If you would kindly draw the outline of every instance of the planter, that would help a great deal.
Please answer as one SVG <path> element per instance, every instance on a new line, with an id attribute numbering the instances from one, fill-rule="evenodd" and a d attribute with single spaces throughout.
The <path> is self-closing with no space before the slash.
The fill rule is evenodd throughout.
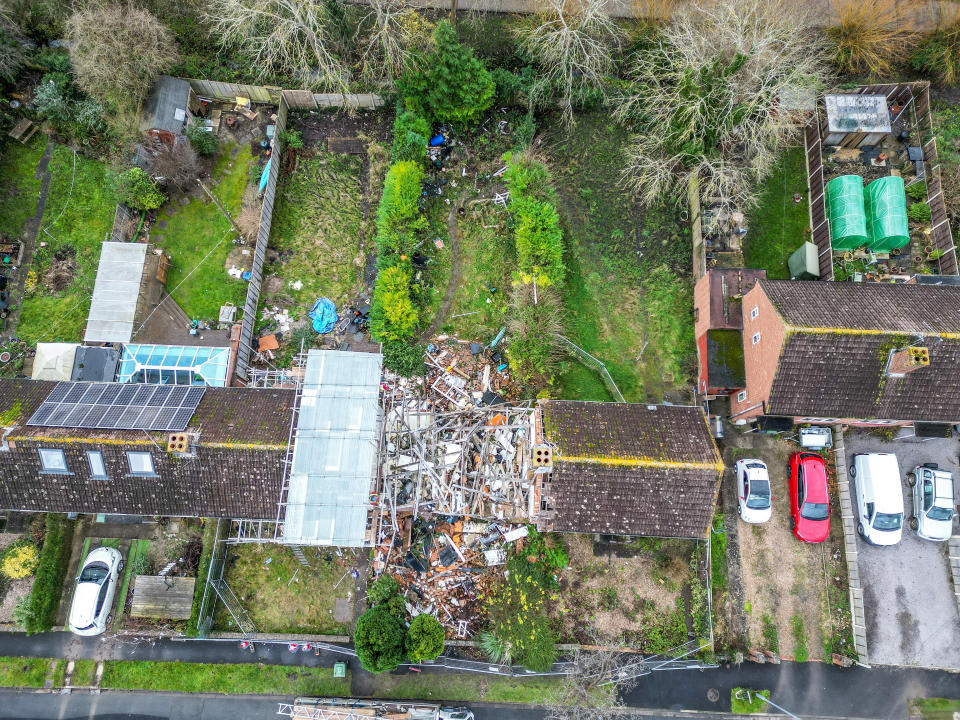
<path id="1" fill-rule="evenodd" d="M 900 255 L 901 253 L 901 249 L 899 248 L 894 248 L 890 251 L 890 255 L 895 257 Z"/>
<path id="2" fill-rule="evenodd" d="M 854 256 L 853 252 L 849 251 L 845 251 L 843 254 L 843 259 L 848 262 L 853 260 Z"/>
<path id="3" fill-rule="evenodd" d="M 923 247 L 923 252 L 928 255 L 933 252 L 935 248 L 932 244 L 928 244 Z"/>
<path id="4" fill-rule="evenodd" d="M 913 255 L 913 261 L 915 265 L 918 265 L 922 263 L 924 259 L 923 256 L 919 255 L 915 255 L 914 257 Z"/>

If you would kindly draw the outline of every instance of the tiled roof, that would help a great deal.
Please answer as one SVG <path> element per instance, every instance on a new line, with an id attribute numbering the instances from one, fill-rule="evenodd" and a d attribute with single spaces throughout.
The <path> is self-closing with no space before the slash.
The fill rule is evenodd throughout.
<path id="1" fill-rule="evenodd" d="M 567 401 L 542 401 L 545 437 L 558 448 L 560 456 L 567 459 L 608 460 L 630 463 L 720 463 L 720 458 L 707 426 L 703 411 L 698 407 Z"/>
<path id="2" fill-rule="evenodd" d="M 758 283 L 787 325 L 796 328 L 852 330 L 868 334 L 872 332 L 942 334 L 955 334 L 960 339 L 960 287 L 919 285 L 898 283 L 866 283 L 763 280 Z"/>
<path id="3" fill-rule="evenodd" d="M 295 391 L 287 389 L 208 388 L 188 426 L 188 430 L 200 430 L 200 444 L 248 444 L 254 446 L 275 446 L 288 444 Z M 54 382 L 0 379 L 0 417 L 5 425 L 22 425 L 10 437 L 82 438 L 86 439 L 123 440 L 144 439 L 144 431 L 113 430 L 96 430 L 31 426 L 23 425 L 55 386 Z M 165 437 L 165 433 L 150 433 L 159 439 Z"/>
<path id="4" fill-rule="evenodd" d="M 712 517 L 720 473 L 717 469 L 703 468 L 666 469 L 647 466 L 632 467 L 583 462 L 555 462 L 548 491 L 555 514 L 552 526 L 553 531 L 670 537 L 704 538 Z"/>
<path id="5" fill-rule="evenodd" d="M 902 377 L 889 377 L 885 373 L 890 350 L 911 344 L 911 336 L 891 334 L 858 335 L 827 333 L 794 332 L 789 334 L 784 345 L 766 411 L 774 415 L 940 422 L 960 422 L 960 340 L 931 337 L 922 343 L 930 351 L 930 365 L 913 370 Z"/>
<path id="6" fill-rule="evenodd" d="M 743 328 L 742 313 L 740 297 L 751 289 L 758 280 L 766 277 L 766 270 L 735 268 L 722 268 L 709 270 L 710 287 L 709 292 L 709 328 L 714 329 L 726 328 L 731 329 Z"/>
<path id="7" fill-rule="evenodd" d="M 542 401 L 545 439 L 557 448 L 551 478 L 545 490 L 553 511 L 552 530 L 672 537 L 704 537 L 712 516 L 720 474 L 724 468 L 700 407 L 556 401 Z"/>

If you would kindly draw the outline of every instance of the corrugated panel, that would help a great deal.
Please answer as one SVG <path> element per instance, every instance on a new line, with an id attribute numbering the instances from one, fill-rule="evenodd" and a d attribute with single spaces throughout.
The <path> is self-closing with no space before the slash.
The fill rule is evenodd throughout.
<path id="1" fill-rule="evenodd" d="M 129 342 L 132 334 L 139 292 L 147 248 L 147 244 L 103 242 L 84 340 L 88 342 Z"/>

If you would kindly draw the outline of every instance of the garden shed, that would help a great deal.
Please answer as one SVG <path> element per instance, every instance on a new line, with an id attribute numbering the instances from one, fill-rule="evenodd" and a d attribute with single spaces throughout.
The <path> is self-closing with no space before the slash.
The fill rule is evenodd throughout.
<path id="1" fill-rule="evenodd" d="M 895 176 L 886 176 L 871 182 L 865 189 L 865 200 L 871 249 L 876 252 L 888 252 L 893 249 L 903 247 L 910 242 L 903 177 Z"/>
<path id="2" fill-rule="evenodd" d="M 170 144 L 180 135 L 192 116 L 191 109 L 196 110 L 199 106 L 199 101 L 193 93 L 189 81 L 164 75 L 158 78 L 147 101 L 140 127 L 141 131 L 153 135 Z"/>
<path id="3" fill-rule="evenodd" d="M 817 246 L 813 243 L 808 241 L 804 243 L 788 258 L 788 268 L 792 279 L 799 280 L 804 280 L 819 279 L 820 275 Z"/>
<path id="4" fill-rule="evenodd" d="M 828 182 L 826 188 L 826 201 L 833 250 L 840 251 L 852 250 L 869 243 L 862 178 L 857 175 L 843 175 Z"/>

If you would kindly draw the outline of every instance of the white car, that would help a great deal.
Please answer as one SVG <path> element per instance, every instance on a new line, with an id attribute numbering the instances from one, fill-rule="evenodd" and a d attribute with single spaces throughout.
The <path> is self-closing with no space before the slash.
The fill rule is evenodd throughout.
<path id="1" fill-rule="evenodd" d="M 881 546 L 893 546 L 901 541 L 904 512 L 901 475 L 896 455 L 891 453 L 856 453 L 849 474 L 855 478 L 855 499 L 858 522 L 857 531 L 870 544 Z"/>
<path id="2" fill-rule="evenodd" d="M 117 588 L 119 576 L 124 566 L 123 557 L 117 549 L 106 547 L 100 547 L 89 552 L 78 575 L 68 622 L 70 631 L 80 636 L 93 636 L 101 634 L 106 630 Z"/>
<path id="3" fill-rule="evenodd" d="M 954 498 L 953 477 L 949 472 L 939 469 L 936 463 L 928 463 L 917 467 L 907 475 L 907 480 L 912 489 L 913 503 L 913 516 L 910 521 L 911 528 L 918 532 L 919 537 L 934 541 L 947 541 L 951 536 L 955 514 L 954 507 Z"/>
<path id="4" fill-rule="evenodd" d="M 772 496 L 767 467 L 760 459 L 744 459 L 737 462 L 734 467 L 737 479 L 738 499 L 738 511 L 742 520 L 748 523 L 764 523 L 770 519 L 772 512 Z"/>

